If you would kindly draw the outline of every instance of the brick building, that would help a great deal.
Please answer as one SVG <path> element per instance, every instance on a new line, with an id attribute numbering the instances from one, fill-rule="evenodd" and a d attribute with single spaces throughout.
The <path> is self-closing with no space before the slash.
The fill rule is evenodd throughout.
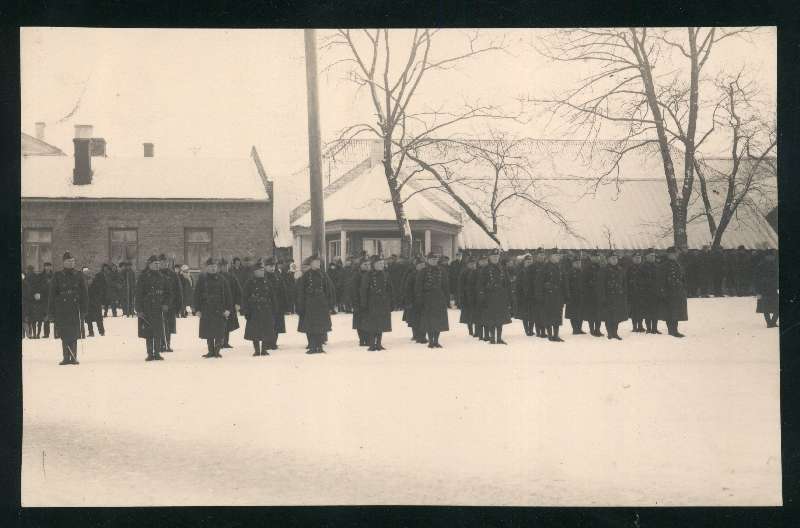
<path id="1" fill-rule="evenodd" d="M 156 157 L 153 144 L 145 143 L 142 157 L 130 158 L 106 157 L 105 139 L 93 138 L 90 126 L 76 126 L 73 157 L 54 147 L 48 148 L 37 124 L 37 139 L 23 133 L 21 183 L 22 266 L 32 265 L 38 270 L 45 261 L 57 262 L 60 255 L 68 250 L 75 255 L 79 265 L 98 269 L 102 263 L 130 260 L 137 269 L 143 269 L 148 255 L 163 253 L 175 262 L 188 264 L 191 269 L 198 269 L 207 257 L 260 257 L 273 255 L 273 205 L 272 182 L 268 180 L 255 147 L 242 159 L 189 158 L 175 159 Z"/>

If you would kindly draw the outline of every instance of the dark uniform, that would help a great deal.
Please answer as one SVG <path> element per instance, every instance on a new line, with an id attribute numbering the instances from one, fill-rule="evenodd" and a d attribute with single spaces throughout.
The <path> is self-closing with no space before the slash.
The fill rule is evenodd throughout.
<path id="1" fill-rule="evenodd" d="M 540 270 L 541 280 L 537 281 L 534 296 L 540 300 L 541 319 L 547 336 L 551 341 L 563 341 L 559 336 L 559 328 L 563 321 L 563 312 L 566 294 L 566 286 L 561 267 L 560 262 L 549 261 L 543 265 Z"/>
<path id="2" fill-rule="evenodd" d="M 242 298 L 242 287 L 235 275 L 229 271 L 220 271 L 220 273 L 227 283 L 232 296 L 233 308 L 229 316 L 226 321 L 226 330 L 222 348 L 233 348 L 229 342 L 230 333 L 240 328 L 236 307 L 241 306 Z M 227 264 L 223 258 L 222 265 L 224 266 Z"/>
<path id="3" fill-rule="evenodd" d="M 194 297 L 194 288 L 191 276 L 187 273 L 182 272 L 178 275 L 181 285 L 182 297 L 183 297 L 179 314 L 183 319 L 189 315 L 186 309 L 194 304 L 193 295 Z"/>
<path id="4" fill-rule="evenodd" d="M 453 298 L 456 307 L 461 308 L 461 301 L 460 278 L 463 270 L 466 269 L 462 259 L 457 256 L 457 258 L 449 263 L 449 269 L 448 282 L 451 288 L 451 295 Z"/>
<path id="5" fill-rule="evenodd" d="M 279 309 L 279 303 L 276 295 L 275 282 L 265 275 L 261 277 L 253 276 L 247 280 L 242 294 L 241 309 L 246 321 L 244 338 L 253 342 L 254 356 L 269 355 L 270 344 L 274 343 L 276 336 L 275 323 L 276 319 L 275 314 Z M 257 264 L 255 269 L 263 269 Z"/>
<path id="6" fill-rule="evenodd" d="M 164 277 L 168 286 L 169 297 L 168 308 L 164 315 L 166 331 L 166 340 L 164 352 L 172 352 L 171 345 L 171 335 L 176 333 L 176 321 L 177 315 L 184 305 L 181 284 L 177 274 L 168 265 L 165 255 L 161 254 L 159 258 L 162 267 L 159 271 Z"/>
<path id="7" fill-rule="evenodd" d="M 678 322 L 688 320 L 687 300 L 686 293 L 684 272 L 677 260 L 668 258 L 662 264 L 661 296 L 663 300 L 663 313 L 661 319 L 666 321 L 667 326 L 669 330 L 669 334 L 675 337 L 684 337 L 684 335 L 678 332 Z M 674 255 L 676 254 L 674 248 L 670 248 L 670 252 Z"/>
<path id="8" fill-rule="evenodd" d="M 93 323 L 97 326 L 98 333 L 103 336 L 105 332 L 103 321 L 102 304 L 105 294 L 105 282 L 101 274 L 97 274 L 91 281 L 88 287 L 88 308 L 84 318 L 86 324 L 86 328 L 89 336 L 94 336 Z"/>
<path id="9" fill-rule="evenodd" d="M 349 296 L 352 301 L 352 329 L 356 330 L 359 338 L 359 346 L 370 346 L 367 334 L 364 330 L 362 320 L 365 314 L 360 305 L 360 287 L 362 282 L 369 273 L 367 260 L 360 262 L 358 269 L 353 272 L 353 276 L 350 285 Z"/>
<path id="10" fill-rule="evenodd" d="M 310 347 L 308 353 L 324 353 L 322 346 L 326 335 L 331 329 L 331 321 L 330 312 L 335 300 L 335 294 L 332 290 L 332 283 L 324 272 L 319 269 L 310 269 L 298 280 L 298 287 L 297 310 L 302 322 L 302 329 L 308 336 Z M 310 258 L 309 263 L 317 258 Z"/>
<path id="11" fill-rule="evenodd" d="M 208 353 L 203 356 L 208 358 L 221 357 L 220 352 L 224 339 L 227 327 L 225 311 L 232 312 L 234 308 L 232 295 L 227 282 L 219 272 L 211 273 L 200 274 L 195 289 L 195 298 L 194 313 L 200 312 L 199 337 L 207 341 Z M 214 262 L 209 260 L 206 265 Z"/>
<path id="12" fill-rule="evenodd" d="M 533 323 L 532 328 L 536 336 L 542 338 L 547 337 L 542 308 L 541 298 L 536 296 L 536 292 L 542 290 L 542 284 L 544 267 L 546 263 L 544 259 L 545 257 L 544 253 L 538 252 L 529 272 L 529 279 L 528 291 L 530 292 L 529 305 L 529 309 Z"/>
<path id="13" fill-rule="evenodd" d="M 370 351 L 376 351 L 386 349 L 382 345 L 382 333 L 391 331 L 391 318 L 393 293 L 392 286 L 388 273 L 383 270 L 373 269 L 362 276 L 359 290 L 360 308 L 362 312 L 361 325 L 362 331 L 366 333 Z M 378 259 L 373 258 L 373 267 Z"/>
<path id="14" fill-rule="evenodd" d="M 147 361 L 162 360 L 161 353 L 166 347 L 167 332 L 166 321 L 166 314 L 168 310 L 171 297 L 170 289 L 167 277 L 159 271 L 148 268 L 151 262 L 157 262 L 156 256 L 151 256 L 147 263 L 148 267 L 140 274 L 136 283 L 135 302 L 135 308 L 138 320 L 138 337 L 145 339 L 146 343 Z"/>
<path id="15" fill-rule="evenodd" d="M 275 338 L 270 342 L 268 342 L 268 349 L 274 350 L 278 349 L 277 340 L 280 334 L 286 333 L 285 314 L 287 310 L 287 298 L 291 297 L 293 300 L 296 296 L 295 291 L 294 276 L 289 272 L 283 274 L 274 269 L 271 272 L 267 270 L 264 276 L 269 280 L 275 295 L 276 303 L 276 309 L 274 312 L 274 318 Z M 268 267 L 274 267 L 276 262 L 270 257 L 264 264 Z M 292 279 L 290 283 L 285 276 L 291 275 Z"/>
<path id="16" fill-rule="evenodd" d="M 128 317 L 134 317 L 135 308 L 136 275 L 129 262 L 122 262 L 121 274 L 122 286 L 122 292 L 121 299 L 123 314 Z"/>
<path id="17" fill-rule="evenodd" d="M 526 255 L 523 261 L 523 265 L 518 271 L 517 275 L 515 292 L 516 302 L 516 312 L 515 316 L 522 321 L 525 335 L 529 336 L 533 336 L 533 319 L 531 310 L 532 306 L 533 293 L 532 288 L 535 269 L 530 255 Z"/>
<path id="18" fill-rule="evenodd" d="M 585 317 L 589 325 L 590 335 L 597 337 L 604 336 L 600 330 L 600 325 L 603 318 L 603 292 L 605 277 L 605 270 L 606 266 L 601 263 L 600 259 L 603 258 L 598 254 L 594 254 L 588 272 L 584 302 Z"/>
<path id="19" fill-rule="evenodd" d="M 655 256 L 654 251 L 650 250 L 646 259 L 641 265 L 640 272 L 640 283 L 641 307 L 646 329 L 646 333 L 653 334 L 658 334 L 662 333 L 658 329 L 658 322 L 662 309 L 663 300 L 660 293 L 660 283 L 662 279 L 662 273 L 659 265 L 655 260 Z"/>
<path id="20" fill-rule="evenodd" d="M 488 330 L 489 341 L 493 344 L 506 344 L 502 339 L 502 326 L 510 323 L 510 284 L 508 275 L 501 265 L 489 262 L 482 270 L 479 276 L 477 286 L 477 297 L 483 326 Z M 492 253 L 499 256 L 499 250 Z"/>
<path id="21" fill-rule="evenodd" d="M 407 274 L 415 268 L 404 258 L 400 258 L 390 263 L 388 267 L 388 271 L 393 289 L 393 309 L 400 309 L 403 305 L 403 285 Z"/>
<path id="22" fill-rule="evenodd" d="M 460 312 L 459 323 L 466 324 L 470 336 L 476 336 L 476 330 L 475 326 L 477 317 L 477 307 L 475 287 L 475 281 L 477 273 L 477 269 L 474 265 L 474 260 L 470 257 L 465 266 L 463 267 L 458 280 L 458 297 L 460 305 Z"/>
<path id="23" fill-rule="evenodd" d="M 632 324 L 632 332 L 639 333 L 645 331 L 644 325 L 645 313 L 647 309 L 645 293 L 648 287 L 642 263 L 632 262 L 627 269 L 627 280 L 628 302 Z"/>
<path id="24" fill-rule="evenodd" d="M 442 331 L 449 331 L 448 308 L 450 298 L 449 289 L 448 269 L 440 266 L 433 266 L 429 264 L 418 272 L 414 284 L 414 295 L 415 303 L 419 310 L 419 333 L 427 334 L 428 348 L 441 348 L 439 341 L 439 336 Z M 428 258 L 434 258 L 430 254 Z"/>
<path id="25" fill-rule="evenodd" d="M 73 364 L 78 364 L 77 355 L 77 341 L 81 338 L 82 330 L 82 319 L 88 308 L 88 291 L 83 275 L 79 272 L 72 268 L 64 268 L 54 274 L 51 284 L 48 299 L 48 315 L 54 320 L 56 329 L 62 341 L 62 365 Z M 64 261 L 73 258 L 67 251 L 64 255 Z"/>
<path id="26" fill-rule="evenodd" d="M 28 315 L 34 328 L 33 338 L 37 339 L 41 337 L 43 328 L 45 338 L 49 337 L 50 324 L 47 320 L 47 311 L 49 290 L 53 275 L 52 272 L 46 272 L 44 271 L 33 275 L 30 291 L 30 303 L 28 307 Z"/>
<path id="27" fill-rule="evenodd" d="M 565 313 L 565 317 L 570 320 L 573 335 L 580 335 L 585 333 L 582 329 L 582 323 L 586 318 L 584 305 L 584 301 L 589 294 L 591 268 L 582 261 L 580 267 L 571 266 L 567 275 L 567 291 Z"/>
<path id="28" fill-rule="evenodd" d="M 620 322 L 626 320 L 629 316 L 627 282 L 625 271 L 618 263 L 609 262 L 605 269 L 604 278 L 602 285 L 602 310 L 608 339 L 621 339 L 618 333 L 618 327 Z"/>
<path id="29" fill-rule="evenodd" d="M 753 282 L 757 296 L 757 300 L 756 313 L 762 313 L 768 328 L 776 327 L 779 318 L 778 263 L 774 252 L 769 252 L 756 267 L 754 273 Z"/>

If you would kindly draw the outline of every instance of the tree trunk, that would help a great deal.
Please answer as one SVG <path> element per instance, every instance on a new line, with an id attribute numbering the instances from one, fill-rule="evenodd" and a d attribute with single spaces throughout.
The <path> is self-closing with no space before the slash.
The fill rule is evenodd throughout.
<path id="1" fill-rule="evenodd" d="M 407 218 L 400 192 L 398 189 L 397 180 L 391 164 L 392 157 L 391 148 L 391 142 L 384 139 L 384 154 L 383 167 L 395 214 L 395 217 L 401 239 L 401 256 L 407 259 L 412 257 L 412 245 L 413 244 L 410 223 Z"/>
<path id="2" fill-rule="evenodd" d="M 710 237 L 715 238 L 718 229 L 713 215 L 712 208 L 708 194 L 707 183 L 704 174 L 696 166 L 695 171 L 700 183 L 700 192 L 703 203 L 705 215 L 706 217 L 710 233 Z"/>

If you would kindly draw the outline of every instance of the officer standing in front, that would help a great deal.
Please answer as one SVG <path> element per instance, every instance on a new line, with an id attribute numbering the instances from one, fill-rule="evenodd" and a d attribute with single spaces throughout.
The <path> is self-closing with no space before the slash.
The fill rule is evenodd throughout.
<path id="1" fill-rule="evenodd" d="M 489 256 L 489 262 L 483 269 L 478 280 L 477 291 L 478 302 L 481 309 L 481 317 L 484 328 L 488 331 L 489 343 L 494 344 L 507 344 L 502 338 L 503 325 L 511 323 L 510 314 L 510 282 L 507 272 L 499 265 L 500 255 L 500 249 L 494 249 Z"/>
<path id="2" fill-rule="evenodd" d="M 82 319 L 88 308 L 88 290 L 82 274 L 75 270 L 75 259 L 68 251 L 63 254 L 63 269 L 54 274 L 49 291 L 48 319 L 53 320 L 62 342 L 62 352 L 63 358 L 60 365 L 75 365 L 79 364 L 77 356 L 77 340 L 81 339 L 82 329 Z"/>
<path id="3" fill-rule="evenodd" d="M 670 335 L 677 338 L 682 338 L 686 336 L 678 331 L 679 321 L 688 321 L 688 314 L 684 272 L 678 261 L 678 250 L 674 247 L 669 247 L 667 255 L 667 260 L 662 264 L 663 280 L 661 284 L 661 295 L 664 302 L 664 316 Z"/>
<path id="4" fill-rule="evenodd" d="M 136 283 L 136 289 L 134 297 L 137 320 L 138 337 L 145 339 L 147 357 L 145 361 L 163 360 L 161 353 L 166 346 L 167 329 L 166 324 L 166 314 L 169 309 L 170 295 L 168 280 L 159 270 L 161 261 L 153 254 L 147 261 L 147 267 L 140 275 Z"/>
<path id="5" fill-rule="evenodd" d="M 419 332 L 427 334 L 428 348 L 443 348 L 439 341 L 441 331 L 449 331 L 448 308 L 450 297 L 448 281 L 448 268 L 438 265 L 438 256 L 430 252 L 427 257 L 427 266 L 417 274 L 414 286 L 414 294 L 415 302 L 419 309 Z"/>
<path id="6" fill-rule="evenodd" d="M 206 340 L 208 352 L 201 357 L 208 358 L 222 358 L 220 352 L 224 339 L 227 326 L 227 319 L 230 315 L 233 304 L 232 296 L 226 280 L 218 272 L 217 263 L 212 257 L 206 261 L 206 272 L 199 277 L 195 291 L 195 302 L 194 311 L 199 317 L 199 337 Z"/>

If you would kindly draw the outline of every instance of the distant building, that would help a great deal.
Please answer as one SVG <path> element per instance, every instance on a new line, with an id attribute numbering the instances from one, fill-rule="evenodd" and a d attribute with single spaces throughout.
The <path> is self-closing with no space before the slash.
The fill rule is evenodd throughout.
<path id="1" fill-rule="evenodd" d="M 228 159 L 191 157 L 175 159 L 157 157 L 152 143 L 144 143 L 142 158 L 105 157 L 106 139 L 93 137 L 92 126 L 75 126 L 74 155 L 70 156 L 44 141 L 42 125 L 39 139 L 22 134 L 21 189 L 21 210 L 23 265 L 32 265 L 38 270 L 45 261 L 60 263 L 60 255 L 67 250 L 76 256 L 78 263 L 97 269 L 103 263 L 130 260 L 137 269 L 142 269 L 149 255 L 163 253 L 176 263 L 185 263 L 198 270 L 208 257 L 260 257 L 273 255 L 273 203 L 272 182 L 268 180 L 254 146 L 247 157 Z"/>
<path id="2" fill-rule="evenodd" d="M 513 198 L 504 203 L 497 220 L 497 237 L 505 250 L 524 251 L 541 247 L 580 250 L 604 249 L 639 250 L 651 247 L 663 249 L 673 244 L 671 214 L 662 163 L 656 145 L 648 142 L 628 152 L 617 165 L 613 152 L 621 146 L 619 141 L 526 140 L 516 143 L 513 153 L 518 163 L 526 163 L 525 177 L 532 183 L 532 194 L 563 216 L 567 223 L 554 222 L 551 214 L 523 199 Z M 382 168 L 380 143 L 373 140 L 356 140 L 343 149 L 331 148 L 323 160 L 327 252 L 329 256 L 381 251 L 386 255 L 399 252 L 399 233 Z M 440 187 L 433 177 L 421 170 L 404 186 L 403 197 L 413 233 L 415 254 L 431 250 L 450 256 L 459 249 L 483 251 L 498 245 Z M 771 225 L 777 206 L 777 183 L 774 160 L 757 168 L 758 191 L 742 205 L 723 236 L 723 247 L 756 249 L 777 248 L 776 224 Z M 310 251 L 310 219 L 308 199 L 308 174 L 306 170 L 276 181 L 282 199 L 293 205 L 276 212 L 276 244 L 291 248 L 295 259 L 304 258 Z M 451 165 L 452 187 L 489 226 L 488 191 L 494 174 L 491 168 L 474 160 Z M 699 182 L 696 178 L 689 213 L 687 232 L 689 247 L 698 248 L 710 243 L 710 235 L 699 197 Z M 724 174 L 731 160 L 712 159 L 702 161 L 708 180 L 710 200 L 717 214 L 725 194 Z M 429 152 L 429 160 L 438 162 L 458 157 L 452 152 Z M 678 150 L 672 155 L 680 186 L 683 155 Z M 403 175 L 419 168 L 409 163 Z"/>

